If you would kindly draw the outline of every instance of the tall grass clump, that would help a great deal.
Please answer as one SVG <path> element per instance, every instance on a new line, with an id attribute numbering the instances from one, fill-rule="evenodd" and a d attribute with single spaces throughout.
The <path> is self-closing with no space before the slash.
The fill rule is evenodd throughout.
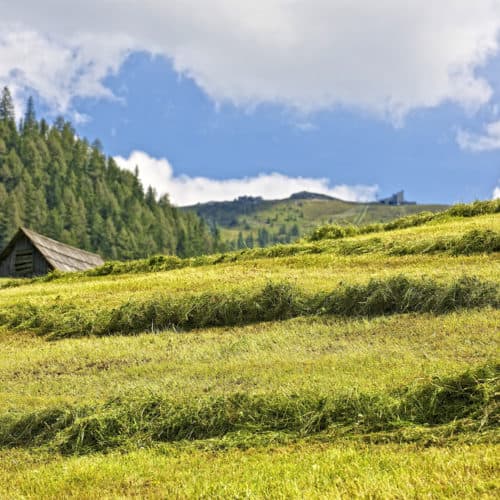
<path id="1" fill-rule="evenodd" d="M 498 426 L 500 422 L 500 416 L 498 400 L 500 365 L 486 365 L 473 370 L 469 370 L 456 376 L 436 377 L 426 384 L 421 384 L 404 390 L 405 413 L 412 421 L 423 424 L 439 424 L 462 418 L 474 418 L 487 421 L 492 425 Z"/>
<path id="2" fill-rule="evenodd" d="M 29 303 L 22 303 L 0 311 L 0 324 L 15 329 L 31 331 L 54 338 L 94 335 L 98 336 L 119 334 L 126 335 L 168 329 L 189 330 L 198 328 L 242 325 L 256 322 L 289 319 L 294 317 L 326 314 L 347 317 L 357 317 L 416 312 L 445 313 L 462 308 L 489 307 L 497 308 L 500 303 L 499 284 L 466 276 L 444 283 L 428 278 L 415 279 L 400 275 L 394 277 L 375 279 L 359 284 L 342 284 L 329 292 L 307 293 L 288 283 L 269 283 L 259 290 L 253 292 L 246 289 L 234 290 L 227 292 L 208 292 L 192 295 L 158 295 L 152 298 L 130 300 L 114 308 L 92 309 L 66 302 L 49 305 L 36 305 Z"/>
<path id="3" fill-rule="evenodd" d="M 495 394 L 499 388 L 499 365 L 488 365 L 453 376 L 416 383 L 388 393 L 368 394 L 356 391 L 340 394 L 271 394 L 251 395 L 244 393 L 188 400 L 173 400 L 162 394 L 146 394 L 119 398 L 93 408 L 49 409 L 26 414 L 3 422 L 0 442 L 1 446 L 33 446 L 44 444 L 55 446 L 64 453 L 88 453 L 101 451 L 131 443 L 146 445 L 156 442 L 167 442 L 221 437 L 231 432 L 246 431 L 256 434 L 272 431 L 290 432 L 302 435 L 312 435 L 326 430 L 332 426 L 348 426 L 358 433 L 386 430 L 414 424 L 435 425 L 465 419 L 477 423 L 476 428 L 498 426 L 498 412 L 495 406 Z"/>
<path id="4" fill-rule="evenodd" d="M 366 284 L 345 285 L 322 297 L 319 303 L 318 311 L 330 314 L 348 317 L 369 316 L 415 312 L 428 312 L 440 314 L 463 308 L 482 307 L 486 306 L 499 307 L 499 286 L 492 282 L 483 282 L 477 278 L 464 276 L 449 283 L 440 283 L 428 278 L 417 279 L 409 278 L 403 275 L 384 279 L 372 279 Z"/>
<path id="5" fill-rule="evenodd" d="M 454 237 L 439 237 L 429 241 L 422 241 L 398 243 L 392 243 L 386 246 L 386 252 L 390 255 L 396 255 L 400 256 L 405 255 L 443 253 L 447 253 L 454 256 L 463 255 L 470 255 L 482 253 L 494 253 L 500 251 L 500 232 L 488 229 L 473 229 L 460 236 Z"/>
<path id="6" fill-rule="evenodd" d="M 51 408 L 21 415 L 9 414 L 0 416 L 0 444 L 4 446 L 31 446 L 41 444 L 52 441 L 60 431 L 69 427 L 75 422 L 79 412 L 68 408 Z"/>

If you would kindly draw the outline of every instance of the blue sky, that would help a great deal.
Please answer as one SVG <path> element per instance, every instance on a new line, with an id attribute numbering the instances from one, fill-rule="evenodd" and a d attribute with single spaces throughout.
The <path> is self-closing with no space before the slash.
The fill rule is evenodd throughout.
<path id="1" fill-rule="evenodd" d="M 7 27 L 0 28 L 0 82 L 13 88 L 19 107 L 28 93 L 36 96 L 39 114 L 63 114 L 74 121 L 78 134 L 103 142 L 105 151 L 127 169 L 138 163 L 144 184 L 153 184 L 160 193 L 169 192 L 174 203 L 184 204 L 213 199 L 230 199 L 242 194 L 282 197 L 304 188 L 362 201 L 405 189 L 408 198 L 420 202 L 454 202 L 491 198 L 500 184 L 500 2 L 482 0 L 470 11 L 471 2 L 442 2 L 459 8 L 451 11 L 439 8 L 428 17 L 417 1 L 413 18 L 395 2 L 382 16 L 380 29 L 359 15 L 374 4 L 357 0 L 358 10 L 331 10 L 331 4 L 322 0 L 302 2 L 304 11 L 296 12 L 283 0 L 262 3 L 261 10 L 243 11 L 222 0 L 215 0 L 212 7 L 218 15 L 209 24 L 170 2 L 151 2 L 157 18 L 168 25 L 175 14 L 174 34 L 165 35 L 157 21 L 143 12 L 139 2 L 110 28 L 86 24 L 85 9 L 78 18 L 63 18 L 56 27 L 48 17 L 36 16 L 36 3 L 20 1 L 21 7 L 7 7 Z M 326 23 L 323 36 L 311 42 L 311 32 L 329 14 L 332 22 L 345 15 L 338 33 Z M 360 22 L 367 23 L 365 41 L 344 25 L 358 26 Z M 237 26 L 213 27 L 221 18 L 232 19 Z M 432 31 L 437 18 L 443 33 Z M 150 28 L 156 39 L 141 28 L 143 24 Z M 396 36 L 403 51 L 394 50 Z M 392 39 L 382 40 L 388 28 Z M 429 41 L 421 47 L 422 32 Z M 43 53 L 44 65 L 35 57 Z"/>
<path id="2" fill-rule="evenodd" d="M 129 58 L 118 75 L 107 82 L 120 101 L 84 100 L 78 103 L 78 109 L 89 117 L 89 121 L 77 127 L 79 132 L 88 137 L 100 137 L 108 154 L 126 157 L 134 150 L 144 151 L 157 158 L 167 157 L 177 174 L 220 179 L 258 175 L 263 172 L 278 172 L 289 176 L 328 177 L 333 184 L 377 184 L 382 195 L 404 188 L 408 198 L 424 202 L 450 202 L 489 198 L 500 175 L 500 151 L 474 152 L 462 150 L 456 140 L 457 128 L 480 129 L 484 121 L 481 112 L 470 116 L 457 105 L 443 104 L 435 109 L 412 112 L 400 126 L 354 111 L 340 109 L 313 113 L 307 116 L 276 105 L 261 105 L 251 110 L 239 109 L 229 104 L 218 106 L 205 95 L 192 80 L 177 76 L 168 60 L 137 53 Z"/>

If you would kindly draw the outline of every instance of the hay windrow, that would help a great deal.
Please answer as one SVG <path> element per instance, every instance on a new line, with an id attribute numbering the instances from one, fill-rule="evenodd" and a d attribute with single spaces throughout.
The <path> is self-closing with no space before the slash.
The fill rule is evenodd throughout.
<path id="1" fill-rule="evenodd" d="M 87 453 L 103 451 L 132 442 L 145 444 L 221 437 L 232 432 L 266 433 L 271 431 L 292 432 L 303 436 L 319 433 L 333 426 L 347 426 L 359 433 L 387 431 L 411 425 L 438 425 L 462 419 L 475 424 L 476 430 L 499 426 L 498 409 L 495 394 L 499 388 L 500 365 L 487 365 L 446 378 L 434 378 L 424 382 L 420 381 L 390 393 L 370 394 L 354 391 L 347 394 L 306 394 L 284 395 L 273 394 L 251 395 L 240 393 L 224 396 L 181 401 L 169 399 L 166 395 L 147 394 L 140 396 L 117 399 L 93 408 L 54 408 L 17 416 L 0 417 L 0 446 L 34 446 L 46 443 L 64 453 Z"/>
<path id="2" fill-rule="evenodd" d="M 326 314 L 344 317 L 363 317 L 414 312 L 442 314 L 464 308 L 500 307 L 500 288 L 497 283 L 466 276 L 444 283 L 428 278 L 415 279 L 400 275 L 383 279 L 373 279 L 365 284 L 342 284 L 329 292 L 307 293 L 287 282 L 269 283 L 260 290 L 252 292 L 242 289 L 229 292 L 206 292 L 201 294 L 176 296 L 160 295 L 144 300 L 137 299 L 128 301 L 114 308 L 90 309 L 66 302 L 47 305 L 20 304 L 0 312 L 0 325 L 15 329 L 33 332 L 53 338 L 76 337 L 80 336 L 131 335 L 149 331 L 159 331 L 167 329 L 190 330 L 199 328 L 242 325 L 263 321 L 282 320 L 300 316 L 310 316 Z"/>

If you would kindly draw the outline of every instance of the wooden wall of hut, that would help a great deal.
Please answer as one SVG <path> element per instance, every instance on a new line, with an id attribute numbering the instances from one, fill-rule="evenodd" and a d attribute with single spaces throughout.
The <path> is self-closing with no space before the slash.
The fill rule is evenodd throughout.
<path id="1" fill-rule="evenodd" d="M 27 277 L 44 275 L 48 273 L 52 268 L 43 255 L 39 252 L 28 238 L 24 235 L 19 235 L 9 252 L 0 263 L 0 277 Z"/>

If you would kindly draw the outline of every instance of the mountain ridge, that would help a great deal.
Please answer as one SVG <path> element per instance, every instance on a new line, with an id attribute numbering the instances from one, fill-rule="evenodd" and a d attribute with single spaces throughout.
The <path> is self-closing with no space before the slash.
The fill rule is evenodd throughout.
<path id="1" fill-rule="evenodd" d="M 213 201 L 178 208 L 183 211 L 194 212 L 211 227 L 217 227 L 220 232 L 220 237 L 229 249 L 251 248 L 255 246 L 263 247 L 277 243 L 290 243 L 310 233 L 315 227 L 329 223 L 357 225 L 374 222 L 386 222 L 399 217 L 425 211 L 437 212 L 446 209 L 449 205 L 441 204 L 414 204 L 388 205 L 375 201 L 366 202 L 346 201 L 328 195 L 300 190 L 286 198 L 270 200 L 252 196 L 241 196 L 231 201 Z"/>

